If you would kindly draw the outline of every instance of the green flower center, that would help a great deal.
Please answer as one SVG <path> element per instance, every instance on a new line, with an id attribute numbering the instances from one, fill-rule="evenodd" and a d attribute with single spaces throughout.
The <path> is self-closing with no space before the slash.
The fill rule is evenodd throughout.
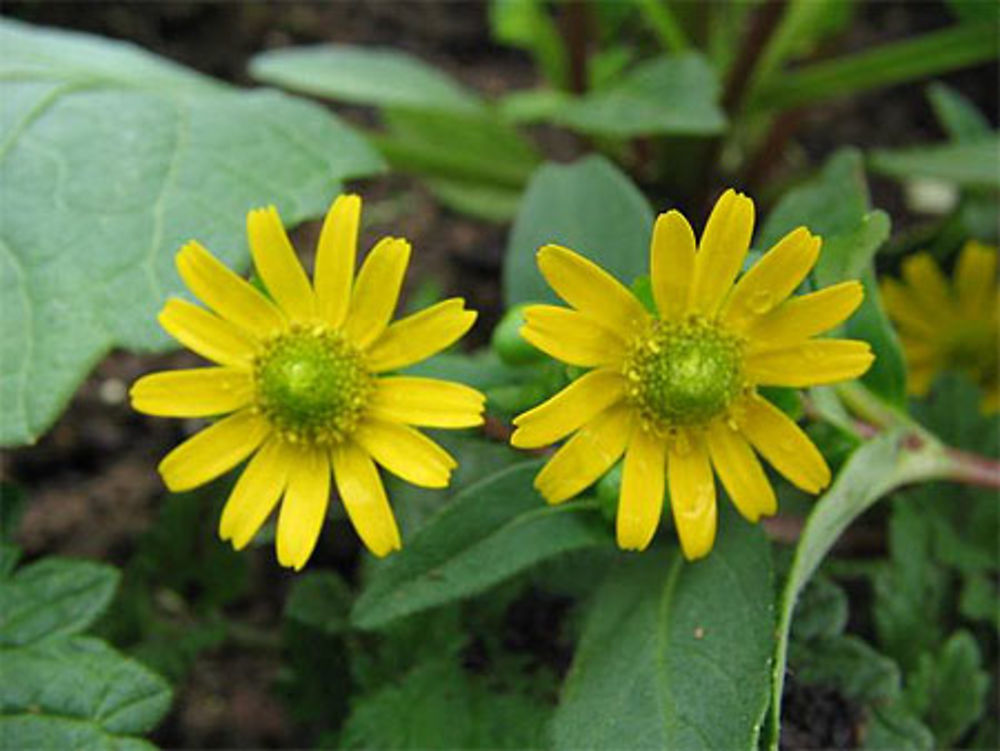
<path id="1" fill-rule="evenodd" d="M 740 340 L 701 316 L 693 316 L 682 322 L 657 321 L 647 335 L 635 344 L 626 359 L 625 373 L 631 384 L 629 394 L 646 419 L 663 429 L 703 424 L 726 411 L 745 386 L 742 370 L 742 346 Z"/>
<path id="2" fill-rule="evenodd" d="M 291 331 L 274 338 L 255 362 L 255 380 L 257 391 L 257 406 L 274 426 L 290 441 L 327 444 L 339 442 L 352 432 L 364 408 L 373 385 L 372 379 L 364 367 L 360 353 L 339 334 L 320 327 L 312 328 L 294 327 Z"/>

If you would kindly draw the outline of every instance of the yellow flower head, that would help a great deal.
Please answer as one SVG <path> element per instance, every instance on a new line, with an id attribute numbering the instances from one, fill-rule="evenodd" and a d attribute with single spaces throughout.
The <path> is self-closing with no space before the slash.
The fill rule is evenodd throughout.
<path id="1" fill-rule="evenodd" d="M 658 315 L 650 315 L 628 289 L 596 265 L 566 248 L 550 245 L 539 250 L 538 265 L 547 282 L 572 308 L 544 305 L 528 306 L 522 335 L 534 345 L 563 362 L 592 369 L 548 401 L 516 418 L 512 444 L 526 448 L 540 447 L 575 433 L 553 456 L 536 478 L 535 485 L 550 503 L 563 502 L 588 487 L 625 454 L 617 520 L 617 540 L 621 548 L 642 550 L 650 543 L 659 521 L 666 484 L 683 552 L 689 560 L 706 555 L 714 544 L 717 516 L 713 467 L 738 510 L 751 522 L 776 511 L 776 496 L 755 454 L 759 453 L 794 485 L 814 494 L 830 483 L 830 471 L 819 451 L 793 421 L 757 393 L 757 386 L 805 387 L 853 378 L 866 371 L 874 359 L 868 345 L 860 341 L 812 338 L 844 321 L 862 301 L 862 285 L 852 280 L 795 299 L 790 297 L 816 262 L 822 241 L 801 227 L 786 235 L 734 284 L 749 249 L 755 210 L 750 199 L 731 190 L 717 200 L 699 244 L 687 220 L 675 210 L 658 216 L 651 241 L 651 282 Z"/>
<path id="2" fill-rule="evenodd" d="M 881 290 L 889 314 L 898 326 L 908 366 L 908 391 L 917 396 L 926 396 L 938 372 L 951 369 L 964 372 L 983 389 L 981 408 L 984 413 L 996 412 L 1000 407 L 1000 375 L 998 369 L 1000 342 L 1000 305 L 997 280 L 997 249 L 969 240 L 958 258 L 953 286 L 949 283 L 931 256 L 926 253 L 915 254 L 904 261 L 902 269 L 905 284 L 888 278 L 882 282 Z"/>
<path id="3" fill-rule="evenodd" d="M 425 487 L 447 487 L 455 460 L 413 426 L 460 428 L 481 424 L 484 399 L 480 393 L 463 385 L 425 378 L 383 375 L 427 358 L 452 344 L 471 327 L 477 315 L 454 298 L 390 324 L 411 251 L 407 241 L 386 237 L 372 249 L 354 280 L 360 197 L 342 195 L 331 205 L 320 235 L 312 284 L 301 266 L 274 207 L 251 211 L 246 221 L 254 265 L 269 297 L 227 268 L 196 242 L 187 243 L 177 255 L 177 266 L 184 283 L 209 309 L 178 299 L 169 300 L 159 315 L 160 324 L 183 345 L 218 364 L 212 367 L 158 373 L 141 377 L 131 388 L 132 407 L 148 414 L 177 417 L 226 416 L 169 452 L 158 468 L 171 491 L 185 491 L 214 479 L 253 454 L 230 495 L 220 520 L 219 535 L 238 549 L 246 546 L 281 499 L 277 528 L 277 557 L 282 565 L 302 569 L 314 549 L 326 513 L 332 474 L 350 520 L 367 547 L 379 557 L 401 547 L 399 535 L 375 462 L 409 482 Z"/>

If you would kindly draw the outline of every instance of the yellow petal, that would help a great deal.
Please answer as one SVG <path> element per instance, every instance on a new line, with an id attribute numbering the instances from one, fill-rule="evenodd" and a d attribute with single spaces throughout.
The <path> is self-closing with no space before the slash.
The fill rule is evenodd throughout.
<path id="1" fill-rule="evenodd" d="M 756 522 L 763 515 L 773 515 L 777 509 L 777 501 L 774 491 L 753 451 L 745 439 L 724 420 L 717 420 L 710 424 L 707 434 L 707 440 L 711 461 L 730 498 L 741 514 L 751 522 Z"/>
<path id="2" fill-rule="evenodd" d="M 752 398 L 744 402 L 743 409 L 735 411 L 734 416 L 741 430 L 751 444 L 772 466 L 792 483 L 806 492 L 817 493 L 829 484 L 831 477 L 830 471 L 823 457 L 806 434 L 785 414 L 762 398 Z"/>
<path id="3" fill-rule="evenodd" d="M 936 364 L 944 353 L 943 347 L 935 340 L 918 339 L 911 336 L 901 335 L 900 339 L 909 368 L 915 367 Z"/>
<path id="4" fill-rule="evenodd" d="M 921 337 L 934 336 L 939 322 L 921 307 L 915 304 L 908 289 L 894 279 L 883 279 L 880 286 L 882 300 L 887 312 L 900 328 Z"/>
<path id="5" fill-rule="evenodd" d="M 237 482 L 223 510 L 219 527 L 219 537 L 224 540 L 231 540 L 234 548 L 240 550 L 251 541 L 277 504 L 287 485 L 289 473 L 300 464 L 299 454 L 275 436 L 267 441 L 251 460 Z"/>
<path id="6" fill-rule="evenodd" d="M 173 492 L 185 491 L 208 482 L 221 475 L 243 460 L 260 445 L 270 430 L 266 419 L 246 409 L 224 418 L 191 437 L 175 448 L 160 462 L 158 469 L 167 487 Z"/>
<path id="7" fill-rule="evenodd" d="M 997 250 L 978 242 L 969 240 L 963 248 L 957 262 L 955 276 L 955 292 L 962 310 L 968 315 L 981 318 L 995 305 L 994 298 L 997 281 Z"/>
<path id="8" fill-rule="evenodd" d="M 576 495 L 601 477 L 623 454 L 632 430 L 633 418 L 631 409 L 623 404 L 618 404 L 604 411 L 584 426 L 554 454 L 535 479 L 534 485 L 550 504 L 560 503 Z"/>
<path id="9" fill-rule="evenodd" d="M 717 525 L 717 509 L 714 480 L 707 450 L 702 439 L 694 433 L 688 432 L 687 436 L 672 444 L 668 451 L 668 478 L 671 508 L 682 550 L 686 560 L 695 560 L 708 554 L 713 547 Z"/>
<path id="10" fill-rule="evenodd" d="M 535 347 L 555 358 L 569 364 L 584 367 L 595 367 L 621 364 L 625 356 L 626 346 L 622 338 L 600 324 L 591 316 L 566 308 L 547 305 L 532 305 L 524 308 L 526 325 L 520 329 L 521 336 Z"/>
<path id="11" fill-rule="evenodd" d="M 482 425 L 485 398 L 479 391 L 464 385 L 436 379 L 407 376 L 378 378 L 369 406 L 369 415 L 380 421 L 397 422 L 426 427 L 460 428 Z"/>
<path id="12" fill-rule="evenodd" d="M 339 328 L 346 316 L 351 298 L 351 289 L 357 252 L 357 242 L 362 202 L 359 196 L 346 194 L 338 197 L 331 206 L 326 216 L 320 235 L 315 263 L 314 282 L 319 316 L 334 328 Z"/>
<path id="13" fill-rule="evenodd" d="M 365 349 L 384 332 L 396 308 L 399 294 L 410 256 L 410 244 L 404 240 L 396 238 L 384 238 L 370 252 L 360 270 L 352 295 L 350 306 L 344 326 L 344 332 L 359 348 Z"/>
<path id="14" fill-rule="evenodd" d="M 748 354 L 744 361 L 745 373 L 755 384 L 777 386 L 800 387 L 829 384 L 858 377 L 868 370 L 874 360 L 874 356 L 868 343 L 863 341 L 836 339 L 814 339 L 784 348 Z"/>
<path id="15" fill-rule="evenodd" d="M 625 381 L 619 372 L 611 369 L 599 369 L 588 372 L 542 404 L 516 417 L 513 422 L 517 428 L 511 437 L 511 444 L 518 448 L 536 448 L 550 444 L 563 438 L 591 420 L 598 414 L 622 399 L 625 394 Z"/>
<path id="16" fill-rule="evenodd" d="M 346 442 L 333 449 L 331 453 L 337 489 L 351 523 L 366 546 L 374 555 L 381 557 L 401 548 L 399 532 L 380 477 L 372 459 L 357 446 L 350 442 Z"/>
<path id="17" fill-rule="evenodd" d="M 626 334 L 646 320 L 648 315 L 633 294 L 615 278 L 590 260 L 568 249 L 554 245 L 547 245 L 538 250 L 537 261 L 541 272 L 555 292 L 573 307 L 606 325 L 610 329 Z"/>
<path id="18" fill-rule="evenodd" d="M 748 348 L 750 352 L 787 347 L 834 328 L 851 315 L 863 301 L 864 286 L 858 281 L 846 281 L 815 292 L 788 300 L 769 313 L 753 320 L 744 332 L 749 341 Z"/>
<path id="19" fill-rule="evenodd" d="M 247 369 L 214 367 L 160 372 L 144 376 L 135 382 L 130 391 L 132 409 L 152 415 L 179 417 L 205 417 L 231 412 L 249 404 L 254 392 L 252 377 Z"/>
<path id="20" fill-rule="evenodd" d="M 454 459 L 436 443 L 415 429 L 403 424 L 368 419 L 356 428 L 353 438 L 375 461 L 397 476 L 415 485 L 432 488 L 444 488 L 449 484 L 451 472 L 457 465 Z"/>
<path id="21" fill-rule="evenodd" d="M 929 253 L 917 253 L 905 259 L 902 264 L 902 272 L 915 302 L 933 316 L 942 317 L 950 317 L 955 311 L 955 305 L 947 280 Z"/>
<path id="22" fill-rule="evenodd" d="M 748 250 L 752 234 L 754 221 L 754 204 L 749 198 L 730 189 L 719 198 L 706 224 L 695 259 L 695 267 L 689 305 L 693 311 L 712 315 L 717 311 L 742 266 Z"/>
<path id="23" fill-rule="evenodd" d="M 620 496 L 616 519 L 616 534 L 619 547 L 626 550 L 644 550 L 652 540 L 661 516 L 664 498 L 666 466 L 666 447 L 663 440 L 640 426 L 634 429 L 625 456 Z"/>
<path id="24" fill-rule="evenodd" d="M 651 247 L 651 259 L 650 270 L 652 291 L 660 316 L 665 319 L 676 319 L 686 313 L 695 264 L 696 242 L 693 230 L 683 215 L 675 210 L 659 215 L 654 226 Z"/>
<path id="25" fill-rule="evenodd" d="M 245 280 L 241 278 L 217 260 L 197 242 L 189 242 L 177 253 L 176 264 L 181 277 L 192 292 L 209 307 L 221 316 L 252 336 L 260 338 L 281 330 L 285 327 L 285 320 L 278 308 Z"/>
<path id="26" fill-rule="evenodd" d="M 224 365 L 249 365 L 258 349 L 254 339 L 235 326 L 201 307 L 184 300 L 173 298 L 168 300 L 158 317 L 161 326 L 181 344 L 203 357 Z"/>
<path id="27" fill-rule="evenodd" d="M 281 565 L 301 570 L 310 557 L 316 545 L 326 514 L 330 492 L 330 459 L 327 451 L 314 447 L 303 451 L 302 459 L 297 462 L 289 478 L 287 490 L 281 505 L 276 532 L 276 544 L 278 561 Z"/>
<path id="28" fill-rule="evenodd" d="M 372 372 L 379 373 L 403 368 L 428 358 L 452 345 L 471 328 L 477 317 L 477 312 L 464 309 L 464 300 L 456 297 L 438 303 L 424 310 L 392 323 L 367 351 L 367 365 Z"/>
<path id="29" fill-rule="evenodd" d="M 312 288 L 285 230 L 276 208 L 270 207 L 252 210 L 247 214 L 247 232 L 255 267 L 260 277 L 271 296 L 292 320 L 305 320 L 315 315 L 316 305 Z"/>
<path id="30" fill-rule="evenodd" d="M 805 227 L 799 227 L 786 235 L 757 262 L 738 282 L 725 302 L 722 315 L 727 325 L 738 331 L 743 331 L 758 318 L 770 312 L 788 298 L 802 282 L 816 262 L 820 252 L 821 238 L 811 235 Z"/>

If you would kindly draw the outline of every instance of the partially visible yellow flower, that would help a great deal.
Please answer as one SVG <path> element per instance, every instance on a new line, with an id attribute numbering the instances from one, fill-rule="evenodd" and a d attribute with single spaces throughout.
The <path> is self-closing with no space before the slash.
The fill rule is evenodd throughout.
<path id="1" fill-rule="evenodd" d="M 801 227 L 787 234 L 733 285 L 749 250 L 755 211 L 752 200 L 730 189 L 717 202 L 698 245 L 689 223 L 675 210 L 658 216 L 651 241 L 651 284 L 658 315 L 650 315 L 628 289 L 595 264 L 567 249 L 549 244 L 538 252 L 538 265 L 549 284 L 572 308 L 538 304 L 527 308 L 523 337 L 556 359 L 591 370 L 548 401 L 516 418 L 512 444 L 524 448 L 541 447 L 573 434 L 539 473 L 534 483 L 549 503 L 561 503 L 587 488 L 625 454 L 617 518 L 617 542 L 622 548 L 642 550 L 649 544 L 659 523 L 666 486 L 683 552 L 689 560 L 705 556 L 713 547 L 717 522 L 715 471 L 741 515 L 753 522 L 776 511 L 776 497 L 757 457 L 757 452 L 798 488 L 815 494 L 830 483 L 830 470 L 821 454 L 797 424 L 758 394 L 757 386 L 802 387 L 851 379 L 865 372 L 874 359 L 868 344 L 860 341 L 812 338 L 838 325 L 861 304 L 863 288 L 851 280 L 801 297 L 789 298 L 819 258 L 821 240 Z"/>
<path id="2" fill-rule="evenodd" d="M 171 298 L 158 316 L 162 326 L 182 344 L 217 364 L 212 367 L 158 373 L 142 377 L 131 388 L 132 407 L 148 414 L 176 417 L 226 416 L 180 445 L 163 458 L 158 470 L 171 491 L 189 490 L 218 477 L 253 454 L 230 495 L 220 520 L 219 535 L 238 549 L 245 547 L 281 500 L 276 540 L 279 563 L 301 570 L 315 547 L 327 511 L 332 472 L 339 495 L 360 538 L 379 557 L 401 547 L 399 532 L 375 463 L 415 485 L 437 488 L 447 486 L 456 463 L 450 455 L 413 426 L 460 428 L 482 424 L 483 396 L 470 387 L 434 379 L 384 374 L 426 359 L 455 342 L 471 327 L 477 315 L 455 297 L 390 324 L 411 252 L 407 241 L 389 237 L 376 244 L 354 279 L 361 199 L 345 194 L 334 202 L 321 229 L 312 284 L 301 266 L 274 207 L 250 211 L 246 222 L 255 269 L 269 295 L 265 295 L 219 262 L 197 242 L 187 243 L 177 255 L 177 266 L 184 283 L 208 308 Z"/>
<path id="3" fill-rule="evenodd" d="M 908 391 L 917 396 L 926 396 L 938 372 L 955 369 L 965 373 L 984 390 L 980 408 L 985 413 L 996 412 L 1000 407 L 1000 375 L 998 369 L 1000 342 L 1000 303 L 997 280 L 997 249 L 975 241 L 968 241 L 963 248 L 957 262 L 953 284 L 949 283 L 932 257 L 926 253 L 918 253 L 906 259 L 902 266 L 904 282 L 888 279 L 882 280 L 881 289 L 887 310 L 899 329 L 908 367 Z"/>

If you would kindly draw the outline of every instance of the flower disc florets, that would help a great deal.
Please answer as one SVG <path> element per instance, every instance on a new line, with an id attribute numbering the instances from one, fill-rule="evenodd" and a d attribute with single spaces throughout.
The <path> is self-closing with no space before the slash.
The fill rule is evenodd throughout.
<path id="1" fill-rule="evenodd" d="M 322 328 L 293 327 L 291 331 L 273 338 L 257 358 L 254 371 L 258 407 L 267 418 L 289 441 L 328 444 L 338 443 L 352 431 L 363 410 L 372 387 L 372 380 L 365 368 L 360 353 L 339 333 Z"/>
<path id="2" fill-rule="evenodd" d="M 664 429 L 703 424 L 726 411 L 745 385 L 742 369 L 742 346 L 740 340 L 701 316 L 691 316 L 680 322 L 656 321 L 646 335 L 636 342 L 625 361 L 625 373 L 630 382 L 629 395 L 639 408 L 644 418 L 658 428 Z"/>

